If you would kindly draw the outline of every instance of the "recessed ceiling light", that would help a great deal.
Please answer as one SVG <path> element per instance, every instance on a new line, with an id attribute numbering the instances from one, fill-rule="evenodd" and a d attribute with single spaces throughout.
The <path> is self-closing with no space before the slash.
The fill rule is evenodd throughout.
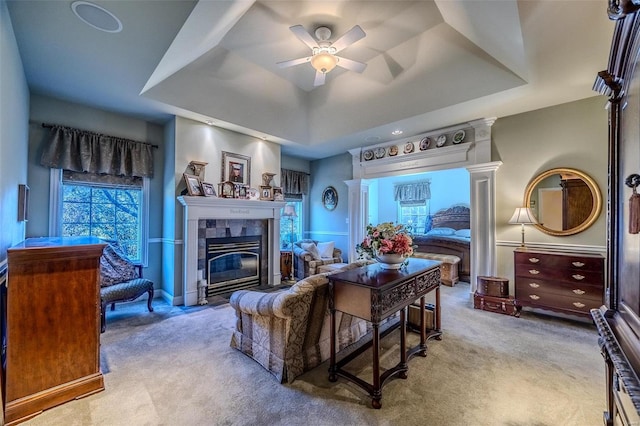
<path id="1" fill-rule="evenodd" d="M 399 129 L 395 129 L 397 130 L 392 131 L 392 135 L 397 136 L 403 134 L 403 131 Z"/>
<path id="2" fill-rule="evenodd" d="M 121 21 L 111 12 L 98 5 L 84 1 L 76 1 L 71 4 L 73 12 L 77 17 L 88 25 L 96 29 L 106 32 L 113 33 L 121 32 L 123 27 Z"/>
<path id="3" fill-rule="evenodd" d="M 207 120 L 205 123 L 210 126 L 211 126 L 215 123 L 211 120 Z"/>

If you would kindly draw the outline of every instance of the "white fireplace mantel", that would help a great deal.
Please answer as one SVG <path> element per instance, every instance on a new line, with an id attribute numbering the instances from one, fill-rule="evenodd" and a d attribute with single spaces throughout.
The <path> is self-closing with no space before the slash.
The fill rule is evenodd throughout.
<path id="1" fill-rule="evenodd" d="M 183 298 L 185 307 L 197 304 L 198 296 L 197 282 L 198 242 L 198 220 L 203 219 L 268 219 L 268 240 L 269 250 L 268 267 L 269 285 L 275 285 L 280 284 L 280 248 L 279 243 L 280 221 L 280 213 L 285 204 L 284 202 L 265 201 L 193 196 L 178 196 L 178 200 L 183 206 L 183 240 L 184 244 L 183 255 Z"/>

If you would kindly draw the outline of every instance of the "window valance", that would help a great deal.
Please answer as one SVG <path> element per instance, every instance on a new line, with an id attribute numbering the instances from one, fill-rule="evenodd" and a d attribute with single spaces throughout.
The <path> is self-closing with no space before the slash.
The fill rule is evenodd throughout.
<path id="1" fill-rule="evenodd" d="M 431 198 L 430 187 L 430 181 L 422 181 L 420 182 L 406 183 L 394 185 L 394 200 L 398 201 L 402 204 L 424 204 Z"/>
<path id="2" fill-rule="evenodd" d="M 285 169 L 281 169 L 281 185 L 285 199 L 302 199 L 302 195 L 308 194 L 309 178 L 308 173 Z"/>
<path id="3" fill-rule="evenodd" d="M 144 142 L 140 142 L 57 125 L 43 125 L 43 127 L 51 127 L 41 159 L 41 164 L 46 167 L 57 168 L 79 172 L 106 174 L 120 176 L 153 177 L 153 164 L 152 145 Z"/>

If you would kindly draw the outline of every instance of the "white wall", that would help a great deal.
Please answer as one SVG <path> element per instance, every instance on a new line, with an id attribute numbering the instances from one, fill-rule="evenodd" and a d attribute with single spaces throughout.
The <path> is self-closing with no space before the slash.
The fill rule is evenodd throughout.
<path id="1" fill-rule="evenodd" d="M 593 226 L 577 235 L 560 237 L 548 235 L 529 225 L 525 230 L 525 242 L 562 246 L 578 250 L 582 247 L 600 248 L 604 253 L 606 245 L 606 211 L 608 160 L 608 115 L 605 109 L 606 97 L 596 96 L 592 98 L 498 119 L 493 127 L 493 159 L 504 162 L 497 172 L 496 187 L 496 234 L 498 245 L 498 274 L 510 278 L 513 287 L 513 250 L 520 244 L 521 228 L 507 223 L 516 208 L 522 205 L 525 191 L 529 181 L 542 172 L 557 167 L 566 167 L 578 169 L 592 177 L 599 186 L 604 203 L 602 212 Z"/>
<path id="2" fill-rule="evenodd" d="M 174 153 L 166 156 L 173 159 L 173 164 L 166 163 L 173 171 L 173 181 L 169 176 L 165 176 L 165 197 L 169 197 L 172 188 L 172 194 L 175 229 L 175 258 L 173 263 L 175 271 L 182 271 L 183 231 L 183 216 L 182 207 L 176 198 L 186 187 L 183 177 L 183 173 L 194 174 L 188 165 L 191 161 L 208 162 L 200 176 L 203 181 L 211 183 L 217 188 L 217 184 L 221 182 L 222 160 L 222 151 L 238 154 L 250 157 L 251 163 L 250 186 L 257 189 L 262 183 L 262 173 L 267 172 L 276 173 L 272 185 L 280 186 L 280 145 L 231 131 L 207 125 L 203 123 L 180 117 L 175 118 L 175 138 Z M 177 304 L 182 303 L 182 278 L 176 274 L 176 279 L 173 284 L 172 288 L 165 288 L 170 303 Z M 165 215 L 171 216 L 170 208 L 165 204 Z M 165 245 L 172 243 L 166 241 Z"/>
<path id="3" fill-rule="evenodd" d="M 29 99 L 29 91 L 6 3 L 4 0 L 0 0 L 0 195 L 0 271 L 5 264 L 7 248 L 23 240 L 25 235 L 25 222 L 18 222 L 17 217 L 18 184 L 27 184 L 28 140 Z M 29 213 L 35 211 L 30 207 Z"/>

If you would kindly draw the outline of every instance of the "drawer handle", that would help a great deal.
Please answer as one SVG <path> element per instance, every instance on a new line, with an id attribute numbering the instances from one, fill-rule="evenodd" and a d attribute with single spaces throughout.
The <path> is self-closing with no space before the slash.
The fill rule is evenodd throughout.
<path id="1" fill-rule="evenodd" d="M 572 292 L 578 295 L 582 295 L 586 293 L 586 292 L 580 289 L 575 289 L 571 291 L 574 291 Z"/>
<path id="2" fill-rule="evenodd" d="M 532 269 L 534 270 L 529 270 L 529 273 L 533 275 L 536 275 L 540 273 L 538 270 Z"/>
<path id="3" fill-rule="evenodd" d="M 582 308 L 586 306 L 585 304 L 578 302 L 573 302 L 573 305 L 578 308 Z"/>
<path id="4" fill-rule="evenodd" d="M 540 296 L 533 294 L 528 296 L 533 300 L 539 300 L 540 298 Z"/>
<path id="5" fill-rule="evenodd" d="M 540 286 L 540 284 L 533 282 L 528 284 L 530 285 L 529 286 L 533 288 L 539 288 Z"/>
<path id="6" fill-rule="evenodd" d="M 532 263 L 538 263 L 539 261 L 539 259 L 537 258 L 529 258 L 529 261 Z"/>
<path id="7" fill-rule="evenodd" d="M 572 261 L 572 265 L 576 267 L 581 267 L 585 266 L 585 263 L 577 261 L 573 262 Z"/>
<path id="8" fill-rule="evenodd" d="M 580 281 L 584 279 L 586 277 L 578 274 L 574 274 L 574 275 L 571 276 L 576 280 Z"/>

